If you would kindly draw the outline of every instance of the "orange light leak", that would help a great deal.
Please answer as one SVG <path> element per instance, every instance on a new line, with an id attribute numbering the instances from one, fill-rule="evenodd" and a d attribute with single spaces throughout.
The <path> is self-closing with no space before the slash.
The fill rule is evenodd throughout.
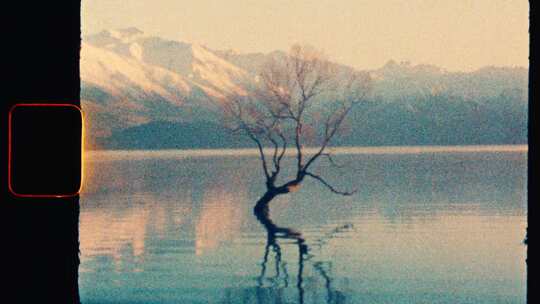
<path id="1" fill-rule="evenodd" d="M 10 108 L 8 116 L 8 189 L 15 197 L 32 198 L 65 198 L 79 195 L 82 189 L 84 173 L 84 157 L 85 123 L 84 116 L 82 110 L 79 106 L 73 104 L 61 103 L 48 104 L 44 103 L 23 103 L 19 104 L 16 104 Z M 11 173 L 12 165 L 11 167 L 12 155 L 12 111 L 18 107 L 69 107 L 74 108 L 81 114 L 81 177 L 78 189 L 75 193 L 61 194 L 22 194 L 15 192 L 12 186 Z"/>

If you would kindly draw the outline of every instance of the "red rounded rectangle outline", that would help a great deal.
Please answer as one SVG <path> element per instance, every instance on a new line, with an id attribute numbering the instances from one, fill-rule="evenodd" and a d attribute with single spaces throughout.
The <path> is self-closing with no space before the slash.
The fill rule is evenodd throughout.
<path id="1" fill-rule="evenodd" d="M 11 107 L 8 114 L 8 188 L 10 193 L 16 197 L 27 198 L 63 198 L 78 196 L 82 190 L 84 175 L 84 135 L 85 131 L 84 124 L 85 123 L 82 109 L 77 105 L 66 103 L 18 103 Z M 12 115 L 14 110 L 19 107 L 67 107 L 76 109 L 80 113 L 81 121 L 81 172 L 78 190 L 74 193 L 44 194 L 22 194 L 15 191 L 12 186 Z"/>

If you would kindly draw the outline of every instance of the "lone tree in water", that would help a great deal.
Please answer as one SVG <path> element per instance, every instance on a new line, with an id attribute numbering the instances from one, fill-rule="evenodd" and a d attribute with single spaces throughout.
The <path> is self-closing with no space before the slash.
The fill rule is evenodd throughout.
<path id="1" fill-rule="evenodd" d="M 231 96 L 225 110 L 228 124 L 232 131 L 247 135 L 257 146 L 266 182 L 266 192 L 257 203 L 255 209 L 259 211 L 268 210 L 267 204 L 277 196 L 297 190 L 306 177 L 314 179 L 336 194 L 351 195 L 355 190 L 349 191 L 341 190 L 331 184 L 321 175 L 312 170 L 316 162 L 323 158 L 335 165 L 328 149 L 333 139 L 343 131 L 346 118 L 354 106 L 364 100 L 370 86 L 370 75 L 343 68 L 338 70 L 337 65 L 328 61 L 322 53 L 310 47 L 294 45 L 286 56 L 271 59 L 263 66 L 254 86 L 244 95 Z M 288 176 L 280 176 L 283 171 L 283 159 L 287 152 L 295 156 L 293 175 L 289 171 Z"/>

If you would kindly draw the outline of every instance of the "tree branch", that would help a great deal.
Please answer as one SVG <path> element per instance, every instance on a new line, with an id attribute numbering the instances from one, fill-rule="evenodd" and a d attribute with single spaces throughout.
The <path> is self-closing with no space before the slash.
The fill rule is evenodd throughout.
<path id="1" fill-rule="evenodd" d="M 239 125 L 236 129 L 245 131 L 248 137 L 256 143 L 260 156 L 264 173 L 267 181 L 271 183 L 271 177 L 268 170 L 266 159 L 261 141 L 257 137 L 253 132 L 252 127 L 244 120 L 243 115 L 242 106 L 239 100 L 233 99 L 234 104 L 237 106 L 237 111 L 231 108 L 230 111 L 233 116 L 237 121 Z"/>
<path id="2" fill-rule="evenodd" d="M 322 153 L 321 156 L 326 156 L 328 159 L 331 165 L 337 168 L 341 169 L 345 167 L 345 165 L 341 165 L 336 162 L 335 161 L 330 153 Z"/>
<path id="3" fill-rule="evenodd" d="M 343 109 L 342 113 L 337 114 L 335 121 L 331 125 L 333 114 L 338 113 L 338 111 L 334 111 L 332 115 L 330 115 L 326 121 L 325 126 L 325 137 L 321 146 L 317 153 L 312 156 L 308 161 L 305 166 L 303 166 L 302 170 L 306 171 L 323 153 L 325 149 L 331 140 L 339 129 L 342 123 L 350 111 L 356 103 L 352 103 Z"/>
<path id="4" fill-rule="evenodd" d="M 253 134 L 251 132 L 249 129 L 244 129 L 248 135 L 256 144 L 257 145 L 261 160 L 264 173 L 267 180 L 267 181 L 271 181 L 271 177 L 268 170 L 266 159 L 262 145 L 259 139 Z"/>
<path id="5" fill-rule="evenodd" d="M 278 131 L 278 136 L 281 138 L 282 142 L 282 149 L 279 155 L 278 156 L 278 163 L 279 165 L 286 151 L 287 146 L 287 142 L 286 138 L 283 134 L 283 133 Z"/>
<path id="6" fill-rule="evenodd" d="M 334 193 L 346 196 L 349 196 L 357 192 L 357 189 L 354 190 L 349 192 L 345 191 L 340 191 L 335 188 L 321 177 L 321 176 L 314 174 L 310 172 L 305 172 L 305 176 L 309 176 L 317 180 L 327 187 L 328 189 Z"/>

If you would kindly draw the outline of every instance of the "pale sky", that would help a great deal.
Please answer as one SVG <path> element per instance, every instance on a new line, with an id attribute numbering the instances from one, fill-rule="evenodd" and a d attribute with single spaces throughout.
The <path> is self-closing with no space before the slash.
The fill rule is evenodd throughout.
<path id="1" fill-rule="evenodd" d="M 149 34 L 173 40 L 199 43 L 215 49 L 232 49 L 242 52 L 267 52 L 275 50 L 288 50 L 293 43 L 306 43 L 321 49 L 333 60 L 362 69 L 378 68 L 391 59 L 398 61 L 409 61 L 414 64 L 434 64 L 452 71 L 470 71 L 486 65 L 503 66 L 528 66 L 528 0 L 284 0 L 83 0 L 82 12 L 83 34 L 95 33 L 105 29 L 114 29 L 134 26 Z"/>

